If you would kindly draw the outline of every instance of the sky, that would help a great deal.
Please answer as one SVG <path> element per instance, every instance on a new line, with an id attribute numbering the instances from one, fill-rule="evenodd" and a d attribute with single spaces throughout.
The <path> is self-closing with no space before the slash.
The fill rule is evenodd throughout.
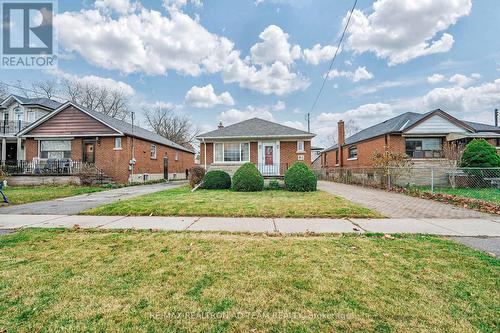
<path id="1" fill-rule="evenodd" d="M 140 0 L 59 1 L 55 23 L 58 33 L 59 59 L 58 70 L 1 70 L 0 78 L 8 82 L 19 80 L 28 83 L 42 79 L 78 79 L 121 90 L 129 96 L 131 109 L 141 115 L 142 110 L 158 105 L 174 108 L 187 116 L 203 131 L 214 129 L 220 120 L 226 125 L 256 116 L 301 129 L 306 129 L 305 115 L 311 111 L 311 131 L 317 134 L 313 144 L 327 146 L 339 120 L 352 120 L 362 129 L 407 111 L 422 113 L 439 108 L 461 119 L 492 124 L 494 107 L 500 108 L 500 48 L 499 35 L 500 0 L 376 0 L 359 0 L 340 51 L 327 78 L 323 91 L 315 108 L 311 108 L 325 77 L 353 2 L 349 0 Z"/>

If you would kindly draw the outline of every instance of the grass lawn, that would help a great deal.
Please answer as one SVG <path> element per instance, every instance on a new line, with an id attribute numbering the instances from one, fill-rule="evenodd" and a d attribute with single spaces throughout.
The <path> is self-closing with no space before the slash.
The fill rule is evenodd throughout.
<path id="1" fill-rule="evenodd" d="M 226 190 L 198 190 L 192 193 L 189 188 L 184 187 L 145 195 L 134 199 L 120 201 L 89 210 L 84 213 L 90 215 L 118 215 L 155 216 L 215 216 L 238 217 L 373 217 L 380 216 L 374 212 L 343 199 L 321 191 L 306 193 L 289 192 L 282 190 L 255 192 L 249 193 Z"/>
<path id="2" fill-rule="evenodd" d="M 500 266 L 498 260 L 447 240 L 426 236 L 408 236 L 392 239 L 375 236 L 276 237 L 209 233 L 160 233 L 140 231 L 115 232 L 70 230 L 47 230 L 27 229 L 14 234 L 0 236 L 0 332 L 98 331 L 127 332 L 335 332 L 339 331 L 374 332 L 498 332 L 500 328 Z"/>
<path id="3" fill-rule="evenodd" d="M 500 204 L 500 189 L 490 188 L 485 188 L 481 189 L 481 188 L 476 189 L 472 188 L 468 189 L 469 188 L 459 188 L 455 189 L 447 188 L 435 188 L 434 193 L 440 193 L 470 198 L 483 200 L 497 204 Z M 423 188 L 423 190 L 430 191 L 430 188 Z"/>
<path id="4" fill-rule="evenodd" d="M 32 202 L 50 200 L 65 197 L 73 196 L 81 194 L 103 191 L 106 188 L 98 187 L 90 187 L 66 185 L 62 186 L 50 185 L 45 185 L 41 186 L 9 186 L 3 191 L 8 198 L 11 205 L 23 204 Z"/>

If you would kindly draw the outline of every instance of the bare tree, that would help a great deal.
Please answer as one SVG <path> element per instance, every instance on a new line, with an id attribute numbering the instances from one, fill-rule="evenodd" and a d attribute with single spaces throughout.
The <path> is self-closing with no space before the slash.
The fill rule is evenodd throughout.
<path id="1" fill-rule="evenodd" d="M 154 132 L 174 142 L 186 147 L 191 148 L 195 138 L 200 132 L 198 128 L 194 127 L 188 117 L 176 113 L 174 108 L 162 108 L 159 104 L 151 110 L 144 110 L 147 122 Z"/>
<path id="2" fill-rule="evenodd" d="M 6 85 L 2 82 L 0 82 L 0 101 L 2 101 L 10 95 L 9 91 Z"/>
<path id="3" fill-rule="evenodd" d="M 46 80 L 44 81 L 37 81 L 32 83 L 32 90 L 34 94 L 38 97 L 45 97 L 50 99 L 54 99 L 55 94 L 56 96 L 59 90 L 57 82 L 54 80 Z"/>
<path id="4" fill-rule="evenodd" d="M 443 143 L 443 152 L 447 162 L 449 170 L 448 177 L 452 188 L 456 188 L 456 175 L 458 171 L 461 159 L 465 148 L 465 144 L 457 141 L 451 141 Z"/>
<path id="5" fill-rule="evenodd" d="M 352 118 L 345 123 L 345 138 L 347 138 L 355 134 L 360 131 L 360 128 L 358 124 Z M 335 128 L 334 132 L 327 136 L 326 141 L 326 146 L 332 146 L 338 143 L 338 130 L 336 129 Z"/>

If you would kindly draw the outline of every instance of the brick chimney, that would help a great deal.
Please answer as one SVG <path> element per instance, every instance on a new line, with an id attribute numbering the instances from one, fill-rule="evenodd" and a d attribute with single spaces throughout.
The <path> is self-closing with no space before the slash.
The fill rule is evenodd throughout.
<path id="1" fill-rule="evenodd" d="M 222 120 L 218 125 L 218 129 L 220 129 L 224 128 L 224 126 L 222 122 Z"/>
<path id="2" fill-rule="evenodd" d="M 338 122 L 338 141 L 339 147 L 345 143 L 345 127 L 343 119 Z"/>

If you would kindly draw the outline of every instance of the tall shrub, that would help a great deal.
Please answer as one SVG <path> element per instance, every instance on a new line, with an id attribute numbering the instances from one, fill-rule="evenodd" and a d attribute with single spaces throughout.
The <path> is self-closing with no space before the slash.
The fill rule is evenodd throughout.
<path id="1" fill-rule="evenodd" d="M 232 189 L 236 191 L 245 192 L 251 192 L 262 191 L 264 187 L 264 179 L 262 175 L 257 168 L 253 163 L 245 163 L 236 171 L 233 177 L 232 182 Z"/>
<path id="2" fill-rule="evenodd" d="M 500 167 L 500 157 L 497 152 L 496 148 L 483 139 L 474 139 L 468 144 L 466 146 L 461 159 L 460 166 L 463 167 L 490 168 Z"/>
<path id="3" fill-rule="evenodd" d="M 210 171 L 205 174 L 203 187 L 205 189 L 230 189 L 231 187 L 231 178 L 227 172 L 220 170 L 213 170 L 215 171 Z"/>
<path id="4" fill-rule="evenodd" d="M 305 163 L 301 162 L 296 162 L 289 168 L 285 174 L 285 178 L 284 178 L 286 189 L 290 191 L 297 192 L 303 192 L 316 191 L 317 185 L 317 178 L 313 172 L 309 168 Z"/>

